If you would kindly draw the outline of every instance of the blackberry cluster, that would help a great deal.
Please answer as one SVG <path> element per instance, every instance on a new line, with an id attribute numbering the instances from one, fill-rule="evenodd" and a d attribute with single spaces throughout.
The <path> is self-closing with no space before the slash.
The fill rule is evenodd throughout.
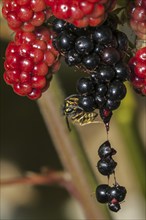
<path id="1" fill-rule="evenodd" d="M 56 33 L 56 37 L 54 39 L 54 45 L 56 48 L 65 58 L 66 63 L 70 66 L 77 66 L 89 73 L 97 72 L 100 65 L 109 65 L 113 67 L 120 61 L 124 60 L 125 53 L 128 47 L 128 38 L 123 32 L 116 30 L 117 24 L 114 16 L 109 16 L 109 18 L 105 21 L 103 25 L 96 27 L 78 28 L 73 25 L 66 22 L 62 20 L 56 19 L 53 22 L 53 29 Z M 125 79 L 125 75 L 124 77 L 121 73 L 120 78 Z"/>
<path id="2" fill-rule="evenodd" d="M 114 185 L 115 186 L 111 187 L 107 184 L 102 184 L 96 187 L 96 198 L 98 202 L 103 203 L 108 203 L 108 206 L 111 211 L 115 212 L 119 211 L 121 207 L 120 204 L 125 198 L 127 192 L 125 188 L 126 187 L 121 186 L 115 181 Z M 111 145 L 109 141 L 105 141 L 99 148 L 98 150 L 98 154 L 100 158 L 100 159 L 97 164 L 98 171 L 103 175 L 108 177 L 108 179 L 110 175 L 113 174 L 115 175 L 115 171 L 114 171 L 117 164 L 112 158 L 112 156 L 116 154 L 116 150 L 115 149 L 111 147 Z"/>
<path id="3" fill-rule="evenodd" d="M 65 20 L 68 22 L 73 24 L 78 27 L 96 26 L 102 24 L 105 19 L 106 19 L 108 12 L 112 11 L 116 4 L 117 0 L 79 0 L 64 0 L 66 1 L 58 0 L 45 0 L 46 4 L 50 7 L 51 7 L 53 15 L 57 18 Z"/>
<path id="4" fill-rule="evenodd" d="M 77 83 L 77 90 L 80 96 L 79 101 L 79 106 L 86 112 L 92 112 L 94 109 L 99 108 L 101 117 L 106 124 L 108 123 L 112 115 L 112 111 L 116 109 L 120 106 L 121 100 L 125 97 L 126 93 L 126 88 L 123 82 L 129 79 L 130 70 L 128 65 L 124 63 L 124 56 L 128 46 L 128 40 L 126 35 L 122 32 L 115 30 L 117 24 L 111 15 L 106 22 L 99 27 L 91 28 L 92 27 L 84 28 L 78 28 L 62 20 L 56 19 L 53 22 L 53 29 L 56 33 L 56 37 L 55 37 L 53 42 L 55 47 L 65 58 L 66 63 L 70 66 L 76 66 L 80 68 L 89 74 L 89 77 L 84 77 L 80 79 Z"/>
<path id="5" fill-rule="evenodd" d="M 120 106 L 121 100 L 125 97 L 126 93 L 126 88 L 124 84 L 120 79 L 114 78 L 116 73 L 114 71 L 110 66 L 106 67 L 107 66 L 101 66 L 99 69 L 97 74 L 92 75 L 88 77 L 84 77 L 80 78 L 77 82 L 76 88 L 79 95 L 79 100 L 78 104 L 80 108 L 81 108 L 86 112 L 92 112 L 96 109 L 98 109 L 101 117 L 104 123 L 108 126 L 110 120 L 112 115 L 112 111 L 116 109 Z M 118 63 L 120 72 L 121 71 L 120 67 L 121 68 L 125 67 L 125 65 L 120 63 L 119 64 Z M 109 74 L 113 74 L 114 77 L 113 77 L 112 81 L 108 80 L 113 76 Z M 127 69 L 127 65 L 126 68 L 124 69 Z"/>
<path id="6" fill-rule="evenodd" d="M 135 56 L 131 58 L 129 62 L 129 67 L 130 65 L 131 71 L 130 80 L 133 87 L 136 92 L 141 95 L 146 96 L 146 47 L 144 47 L 140 49 L 135 53 Z"/>
<path id="7" fill-rule="evenodd" d="M 49 87 L 52 76 L 54 72 L 58 71 L 60 64 L 58 51 L 55 50 L 52 44 L 52 32 L 48 28 L 41 26 L 43 27 L 36 28 L 34 32 L 30 32 L 18 31 L 15 36 L 15 41 L 10 42 L 6 50 L 6 58 L 4 63 L 5 71 L 4 75 L 4 79 L 7 84 L 11 85 L 15 93 L 22 96 L 26 96 L 30 99 L 38 99 L 42 94 Z"/>

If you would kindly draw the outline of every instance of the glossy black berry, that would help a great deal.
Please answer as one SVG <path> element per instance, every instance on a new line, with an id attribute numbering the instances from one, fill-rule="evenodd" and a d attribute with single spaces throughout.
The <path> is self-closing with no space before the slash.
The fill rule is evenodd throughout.
<path id="1" fill-rule="evenodd" d="M 116 110 L 120 105 L 121 101 L 119 100 L 115 100 L 107 99 L 105 106 L 105 108 L 111 111 Z"/>
<path id="2" fill-rule="evenodd" d="M 97 44 L 95 44 L 94 49 L 94 51 L 95 53 L 100 55 L 104 49 L 105 47 L 105 46 L 99 43 Z"/>
<path id="3" fill-rule="evenodd" d="M 114 198 L 115 199 L 119 202 L 121 202 L 125 199 L 127 192 L 125 187 L 118 185 L 114 185 L 116 186 L 111 187 L 108 192 L 109 199 L 111 202 Z"/>
<path id="4" fill-rule="evenodd" d="M 91 70 L 95 69 L 98 65 L 100 61 L 100 58 L 97 54 L 93 53 L 89 55 L 84 57 L 82 61 L 83 65 L 88 69 Z"/>
<path id="5" fill-rule="evenodd" d="M 116 34 L 115 32 L 118 44 L 118 48 L 121 50 L 122 50 L 126 51 L 128 47 L 128 39 L 125 33 L 124 33 L 120 31 L 116 31 Z"/>
<path id="6" fill-rule="evenodd" d="M 81 56 L 73 49 L 69 51 L 66 55 L 65 60 L 68 65 L 71 66 L 79 64 L 81 61 Z"/>
<path id="7" fill-rule="evenodd" d="M 102 52 L 102 53 L 101 57 L 104 63 L 112 65 L 116 64 L 120 59 L 120 54 L 117 49 L 116 49 L 112 47 L 107 47 L 109 48 L 105 48 Z"/>
<path id="8" fill-rule="evenodd" d="M 130 69 L 128 65 L 126 63 L 122 62 L 118 62 L 115 66 L 114 68 L 115 68 L 116 75 L 116 79 L 118 79 L 122 81 L 125 81 L 129 79 L 130 75 Z"/>
<path id="9" fill-rule="evenodd" d="M 108 158 L 106 159 L 102 159 L 98 161 L 97 166 L 99 172 L 103 175 L 108 176 L 113 173 L 115 168 L 117 164 L 112 158 Z"/>
<path id="10" fill-rule="evenodd" d="M 96 93 L 94 97 L 95 99 L 95 103 L 97 104 L 97 108 L 101 108 L 106 102 L 106 97 L 104 96 L 102 96 L 97 93 Z"/>
<path id="11" fill-rule="evenodd" d="M 114 212 L 118 212 L 121 208 L 120 204 L 117 202 L 113 203 L 109 203 L 108 206 L 110 210 Z"/>
<path id="12" fill-rule="evenodd" d="M 75 48 L 77 52 L 83 55 L 83 54 L 87 54 L 93 50 L 94 46 L 92 41 L 89 37 L 85 36 L 82 36 L 78 38 L 77 39 L 75 43 Z"/>
<path id="13" fill-rule="evenodd" d="M 94 110 L 95 106 L 95 102 L 93 96 L 81 96 L 79 99 L 79 104 L 78 102 L 79 107 L 80 107 L 86 112 L 92 112 Z"/>
<path id="14" fill-rule="evenodd" d="M 63 20 L 58 19 L 54 19 L 52 23 L 52 27 L 55 32 L 58 33 L 62 32 L 65 28 L 65 26 L 66 22 Z"/>
<path id="15" fill-rule="evenodd" d="M 94 88 L 93 83 L 90 79 L 89 77 L 84 77 L 80 78 L 77 82 L 76 88 L 78 93 L 83 94 L 90 94 L 93 90 Z"/>
<path id="16" fill-rule="evenodd" d="M 113 101 L 121 100 L 125 97 L 127 90 L 126 91 L 126 86 L 121 82 L 118 80 L 116 80 L 110 84 L 109 87 L 108 91 L 107 96 L 110 100 L 115 100 Z"/>
<path id="17" fill-rule="evenodd" d="M 72 49 L 74 45 L 74 40 L 73 36 L 66 33 L 67 32 L 62 32 L 56 40 L 56 45 L 58 49 L 59 50 L 64 52 L 68 51 Z"/>
<path id="18" fill-rule="evenodd" d="M 111 156 L 115 154 L 116 154 L 116 150 L 112 148 L 111 147 L 110 142 L 109 141 L 105 141 L 99 148 L 98 150 L 98 154 L 100 158 L 105 158 L 109 156 Z"/>
<path id="19" fill-rule="evenodd" d="M 109 201 L 108 198 L 108 192 L 110 188 L 110 186 L 106 184 L 102 184 L 98 186 L 97 185 L 96 192 L 96 198 L 98 202 L 103 203 L 107 203 Z"/>
<path id="20" fill-rule="evenodd" d="M 108 89 L 106 84 L 97 84 L 95 90 L 96 94 L 101 96 L 105 96 L 107 92 Z"/>
<path id="21" fill-rule="evenodd" d="M 102 25 L 104 26 L 101 26 L 97 28 L 96 29 L 93 34 L 93 40 L 97 43 L 107 44 L 108 43 L 111 41 L 113 36 L 112 33 L 111 29 L 109 27 Z"/>
<path id="22" fill-rule="evenodd" d="M 102 65 L 97 69 L 96 73 L 97 71 L 97 79 L 101 82 L 107 82 L 111 81 L 114 77 L 115 76 L 115 72 L 113 68 L 111 66 L 107 65 Z"/>

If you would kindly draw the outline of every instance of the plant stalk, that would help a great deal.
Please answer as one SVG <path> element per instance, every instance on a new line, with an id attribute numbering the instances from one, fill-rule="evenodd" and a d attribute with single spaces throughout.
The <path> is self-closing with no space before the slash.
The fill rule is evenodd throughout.
<path id="1" fill-rule="evenodd" d="M 98 220 L 105 219 L 110 219 L 110 217 L 105 209 L 102 211 L 95 199 L 95 195 L 93 198 L 91 195 L 95 189 L 97 185 L 97 181 L 89 164 L 87 157 L 74 129 L 69 133 L 66 125 L 65 120 L 61 114 L 60 107 L 63 103 L 63 92 L 59 88 L 59 84 L 57 81 L 56 77 L 53 78 L 53 83 L 51 83 L 51 87 L 48 91 L 43 94 L 42 98 L 38 100 L 38 104 L 45 123 L 49 133 L 51 137 L 59 157 L 65 170 L 71 174 L 72 180 L 78 194 L 79 201 L 84 211 L 86 219 L 94 219 Z"/>

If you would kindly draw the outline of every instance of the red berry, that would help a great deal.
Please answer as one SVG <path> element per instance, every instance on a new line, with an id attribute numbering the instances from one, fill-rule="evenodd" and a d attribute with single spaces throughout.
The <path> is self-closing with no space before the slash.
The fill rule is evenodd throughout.
<path id="1" fill-rule="evenodd" d="M 3 2 L 2 13 L 5 18 L 7 21 L 9 26 L 12 30 L 16 31 L 21 29 L 27 31 L 33 31 L 35 28 L 35 26 L 39 26 L 43 24 L 45 20 L 46 20 L 51 16 L 50 9 L 49 11 L 45 3 L 45 0 L 4 0 Z"/>
<path id="2" fill-rule="evenodd" d="M 50 0 L 45 0 L 47 6 L 51 7 L 54 16 L 60 19 L 66 20 L 68 22 L 73 24 L 78 27 L 87 27 L 88 25 L 91 26 L 95 26 L 99 25 L 104 22 L 105 18 L 107 17 L 107 13 L 113 9 L 116 3 L 116 0 L 79 0 L 81 1 L 75 0 L 54 0 L 56 1 Z"/>
<path id="3" fill-rule="evenodd" d="M 143 62 L 146 66 L 146 47 L 144 47 L 140 49 L 136 52 L 135 57 L 138 62 Z"/>
<path id="4" fill-rule="evenodd" d="M 129 64 L 129 65 L 131 69 L 131 75 L 130 79 L 133 86 L 136 90 L 138 90 L 139 93 L 145 96 L 146 94 L 146 87 L 145 89 L 146 85 L 146 47 L 140 49 L 136 52 L 135 56 L 130 59 Z"/>
<path id="5" fill-rule="evenodd" d="M 130 16 L 131 14 L 130 24 L 132 28 L 135 32 L 135 33 L 138 37 L 139 38 L 145 40 L 146 38 L 146 1 L 144 0 L 135 0 L 135 1 L 131 3 L 130 1 Z"/>
<path id="6" fill-rule="evenodd" d="M 138 62 L 136 66 L 134 68 L 135 73 L 138 77 L 143 78 L 145 78 L 146 76 L 146 65 L 142 64 L 144 63 Z"/>
<path id="7" fill-rule="evenodd" d="M 36 99 L 40 97 L 42 93 L 48 88 L 51 78 L 47 75 L 52 76 L 53 71 L 58 71 L 60 62 L 59 61 L 59 53 L 53 48 L 52 41 L 52 31 L 44 27 L 42 27 L 37 29 L 31 33 L 30 32 L 18 31 L 15 36 L 15 41 L 10 42 L 6 50 L 6 59 L 4 63 L 5 70 L 4 76 L 4 80 L 13 87 L 14 92 L 22 96 L 26 96 L 31 99 Z"/>
<path id="8" fill-rule="evenodd" d="M 33 89 L 32 92 L 27 95 L 28 98 L 32 100 L 33 100 L 37 99 L 41 97 L 42 93 L 41 89 Z"/>

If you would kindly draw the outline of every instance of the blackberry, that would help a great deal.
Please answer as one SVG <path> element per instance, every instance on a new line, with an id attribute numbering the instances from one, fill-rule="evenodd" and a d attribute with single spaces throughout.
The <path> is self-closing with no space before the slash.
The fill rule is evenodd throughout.
<path id="1" fill-rule="evenodd" d="M 121 202 L 125 199 L 127 192 L 125 187 L 118 185 L 114 185 L 116 186 L 111 187 L 108 192 L 108 196 L 110 201 L 113 201 L 111 200 L 115 199 L 119 202 Z"/>
<path id="2" fill-rule="evenodd" d="M 97 108 L 99 108 L 100 109 L 103 105 L 104 107 L 104 105 L 106 102 L 106 97 L 104 96 L 102 96 L 97 93 L 94 95 L 95 103 L 97 104 Z"/>
<path id="3" fill-rule="evenodd" d="M 112 33 L 111 29 L 107 26 L 102 25 L 102 26 L 96 28 L 96 29 L 93 34 L 93 39 L 96 43 L 107 44 L 112 41 L 113 36 Z"/>
<path id="4" fill-rule="evenodd" d="M 58 50 L 62 52 L 65 52 L 70 50 L 73 49 L 73 41 L 74 43 L 73 39 L 74 40 L 72 35 L 67 34 L 66 32 L 62 32 L 58 37 L 56 41 L 55 39 L 55 44 Z"/>
<path id="5" fill-rule="evenodd" d="M 102 52 L 102 56 L 101 54 L 102 61 L 106 64 L 114 65 L 115 64 L 119 61 L 121 57 L 120 58 L 120 54 L 118 50 L 112 47 L 107 47 L 109 48 L 105 48 Z"/>
<path id="6" fill-rule="evenodd" d="M 102 24 L 106 18 L 107 17 L 107 13 L 113 9 L 116 3 L 116 0 L 97 1 L 89 0 L 85 1 L 81 0 L 80 1 L 76 0 L 73 1 L 69 0 L 64 1 L 60 0 L 47 0 L 45 1 L 47 5 L 47 6 L 51 7 L 52 12 L 54 16 L 60 19 L 66 20 L 66 21 L 71 23 L 80 28 L 90 26 L 97 26 Z"/>
<path id="7" fill-rule="evenodd" d="M 82 60 L 80 55 L 73 49 L 69 51 L 68 52 L 65 57 L 65 60 L 68 65 L 71 66 L 77 65 L 81 63 L 81 59 Z"/>
<path id="8" fill-rule="evenodd" d="M 129 64 L 131 71 L 130 77 L 130 81 L 135 91 L 139 94 L 143 96 L 146 96 L 146 64 L 145 66 L 146 60 L 146 47 L 143 47 L 136 52 L 135 56 L 130 59 Z"/>
<path id="9" fill-rule="evenodd" d="M 90 94 L 93 90 L 94 88 L 93 83 L 90 79 L 89 77 L 83 77 L 81 78 L 77 81 L 77 83 L 76 88 L 78 92 L 78 93 L 83 94 Z"/>
<path id="10" fill-rule="evenodd" d="M 30 32 L 18 31 L 15 36 L 15 40 L 12 42 L 10 42 L 6 50 L 5 68 L 4 79 L 6 83 L 12 86 L 15 93 L 22 96 L 26 96 L 31 99 L 38 99 L 42 94 L 49 86 L 52 78 L 52 74 L 58 70 L 60 65 L 59 58 L 59 53 L 54 48 L 52 44 L 52 32 L 45 27 L 37 28 L 34 32 Z"/>
<path id="11" fill-rule="evenodd" d="M 103 203 L 107 203 L 109 201 L 108 194 L 109 189 L 110 191 L 110 186 L 106 184 L 102 184 L 98 186 L 97 185 L 96 192 L 96 198 L 98 202 Z"/>
<path id="12" fill-rule="evenodd" d="M 85 36 L 80 36 L 82 37 L 77 38 L 75 44 L 75 48 L 78 53 L 84 55 L 82 54 L 87 54 L 93 50 L 94 46 L 92 41 L 89 37 Z"/>
<path id="13" fill-rule="evenodd" d="M 112 100 L 108 99 L 107 100 L 105 104 L 105 107 L 106 109 L 111 111 L 115 110 L 119 107 L 121 102 L 118 100 L 114 101 L 116 100 Z"/>
<path id="14" fill-rule="evenodd" d="M 124 81 L 129 80 L 130 74 L 130 69 L 128 65 L 122 61 L 121 63 L 121 61 L 117 63 L 114 67 L 114 69 L 116 73 L 116 79 L 121 80 L 119 81 Z"/>
<path id="15" fill-rule="evenodd" d="M 121 208 L 120 204 L 117 202 L 111 203 L 113 202 L 109 203 L 108 202 L 108 206 L 110 210 L 114 212 L 118 212 Z"/>
<path id="16" fill-rule="evenodd" d="M 2 13 L 4 17 L 7 20 L 9 28 L 16 32 L 19 30 L 22 30 L 27 32 L 31 32 L 35 30 L 35 27 L 38 27 L 42 25 L 46 20 L 50 18 L 51 14 L 49 7 L 48 9 L 47 7 L 44 0 L 27 0 L 23 1 L 17 0 L 5 0 L 7 1 L 3 1 Z"/>
<path id="17" fill-rule="evenodd" d="M 96 84 L 95 91 L 96 94 L 100 96 L 105 96 L 107 92 L 108 88 L 109 87 L 105 84 Z"/>
<path id="18" fill-rule="evenodd" d="M 102 82 L 109 82 L 113 79 L 115 75 L 115 71 L 114 70 L 111 66 L 107 65 L 102 65 L 96 70 L 97 74 L 97 78 L 100 82 L 104 83 Z"/>
<path id="19" fill-rule="evenodd" d="M 91 70 L 95 69 L 98 65 L 100 61 L 100 57 L 95 53 L 91 53 L 93 54 L 89 54 L 89 55 L 84 57 L 82 61 L 82 63 L 87 69 Z"/>
<path id="20" fill-rule="evenodd" d="M 64 31 L 66 24 L 66 22 L 64 20 L 58 19 L 57 18 L 53 20 L 52 24 L 52 28 L 56 33 L 60 34 L 60 32 Z"/>
<path id="21" fill-rule="evenodd" d="M 98 150 L 98 154 L 100 158 L 105 158 L 109 156 L 111 156 L 115 154 L 116 154 L 116 150 L 112 148 L 111 149 L 111 145 L 109 141 L 105 141 L 99 148 Z"/>
<path id="22" fill-rule="evenodd" d="M 103 175 L 107 176 L 111 175 L 114 171 L 114 170 L 117 165 L 117 163 L 111 158 L 105 158 L 107 159 L 102 159 L 98 161 L 97 166 L 99 172 Z"/>
<path id="23" fill-rule="evenodd" d="M 101 55 L 103 50 L 105 47 L 103 44 L 98 43 L 94 45 L 94 53 Z"/>
<path id="24" fill-rule="evenodd" d="M 121 100 L 125 97 L 126 93 L 126 87 L 123 83 L 118 80 L 113 81 L 115 82 L 110 83 L 109 88 L 107 94 L 107 96 L 111 101 L 108 101 L 109 105 L 113 105 L 112 104 L 111 102 L 113 99 L 113 101 L 117 101 Z"/>
<path id="25" fill-rule="evenodd" d="M 78 102 L 79 107 L 80 107 L 86 112 L 92 112 L 95 108 L 95 101 L 93 97 L 94 96 L 83 96 L 79 97 L 79 104 Z"/>

